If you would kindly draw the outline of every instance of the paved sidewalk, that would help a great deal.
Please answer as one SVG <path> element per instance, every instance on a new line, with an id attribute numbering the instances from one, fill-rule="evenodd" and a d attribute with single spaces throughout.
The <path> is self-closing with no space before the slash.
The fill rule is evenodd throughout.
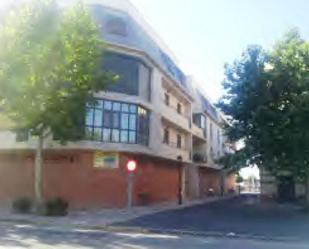
<path id="1" fill-rule="evenodd" d="M 114 223 L 120 223 L 124 222 L 146 215 L 154 214 L 159 212 L 171 210 L 176 210 L 201 204 L 213 202 L 225 199 L 231 198 L 234 196 L 228 196 L 223 198 L 217 197 L 209 197 L 205 199 L 196 200 L 185 203 L 183 205 L 179 205 L 176 203 L 164 203 L 159 205 L 143 207 L 134 207 L 130 210 L 126 209 L 105 209 L 97 211 L 76 211 L 70 212 L 67 216 L 63 217 L 53 217 L 39 216 L 32 214 L 27 215 L 17 214 L 12 213 L 10 209 L 4 209 L 0 210 L 0 221 L 11 222 L 15 222 L 35 224 L 54 226 L 69 227 L 78 227 L 94 229 L 95 228 L 103 228 L 111 225 Z"/>

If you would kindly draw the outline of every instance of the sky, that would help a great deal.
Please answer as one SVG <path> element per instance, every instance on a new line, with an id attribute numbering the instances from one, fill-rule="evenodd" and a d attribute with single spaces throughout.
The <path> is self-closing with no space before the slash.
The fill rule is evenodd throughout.
<path id="1" fill-rule="evenodd" d="M 203 88 L 212 101 L 217 101 L 224 92 L 222 88 L 221 83 L 224 77 L 224 63 L 232 63 L 235 59 L 239 58 L 248 45 L 253 44 L 258 44 L 266 49 L 270 49 L 273 44 L 287 31 L 291 28 L 298 27 L 304 39 L 309 39 L 309 0 L 163 0 L 130 0 L 173 52 L 178 60 L 179 64 L 186 74 L 193 75 L 199 86 Z M 252 175 L 259 178 L 259 171 L 257 167 L 245 168 L 239 172 L 245 179 Z"/>
<path id="2" fill-rule="evenodd" d="M 197 82 L 205 91 L 212 101 L 216 101 L 224 93 L 221 84 L 224 77 L 224 63 L 230 63 L 240 57 L 243 50 L 250 44 L 258 44 L 267 49 L 289 29 L 297 26 L 305 39 L 309 39 L 309 0 L 163 0 L 130 0 L 178 58 L 179 64 L 186 74 L 193 75 Z"/>

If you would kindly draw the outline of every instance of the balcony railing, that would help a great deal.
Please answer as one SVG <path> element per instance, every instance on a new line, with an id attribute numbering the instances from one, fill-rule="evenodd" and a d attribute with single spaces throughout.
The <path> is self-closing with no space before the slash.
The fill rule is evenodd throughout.
<path id="1" fill-rule="evenodd" d="M 203 153 L 194 153 L 193 156 L 193 162 L 198 163 L 207 163 L 207 156 L 202 154 Z"/>
<path id="2" fill-rule="evenodd" d="M 168 141 L 170 142 L 163 141 L 163 145 L 164 144 L 172 148 L 177 149 L 188 152 L 190 151 L 187 149 L 186 148 L 184 145 L 178 146 L 180 145 L 174 142 L 172 142 Z"/>
<path id="3" fill-rule="evenodd" d="M 164 103 L 164 106 L 172 110 L 176 113 L 182 117 L 186 119 L 190 122 L 190 118 L 184 114 L 184 110 L 183 108 L 180 112 L 179 109 L 178 110 L 177 106 L 174 106 L 170 104 L 166 104 L 165 100 L 162 98 L 162 102 Z"/>

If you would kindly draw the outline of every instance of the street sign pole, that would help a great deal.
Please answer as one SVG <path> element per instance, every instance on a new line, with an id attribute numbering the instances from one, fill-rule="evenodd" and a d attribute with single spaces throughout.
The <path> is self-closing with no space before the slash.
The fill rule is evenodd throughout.
<path id="1" fill-rule="evenodd" d="M 133 205 L 133 197 L 132 199 L 133 193 L 133 185 L 134 173 L 131 171 L 129 171 L 128 173 L 128 177 L 127 181 L 128 179 L 127 198 L 127 203 L 128 201 L 127 205 L 128 209 L 131 209 Z"/>
<path id="2" fill-rule="evenodd" d="M 127 169 L 128 173 L 127 180 L 127 203 L 128 201 L 127 205 L 128 209 L 131 209 L 133 205 L 133 196 L 134 172 L 136 170 L 137 166 L 137 164 L 135 160 L 131 160 L 127 162 Z"/>

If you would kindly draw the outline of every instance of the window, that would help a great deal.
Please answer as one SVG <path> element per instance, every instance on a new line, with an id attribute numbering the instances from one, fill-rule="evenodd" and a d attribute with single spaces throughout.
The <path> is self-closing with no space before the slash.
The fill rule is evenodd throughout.
<path id="1" fill-rule="evenodd" d="M 219 146 L 220 144 L 220 130 L 218 128 L 217 133 L 217 140 Z"/>
<path id="2" fill-rule="evenodd" d="M 169 106 L 170 104 L 170 96 L 166 93 L 163 95 L 165 96 L 165 100 L 164 100 L 166 105 Z"/>
<path id="3" fill-rule="evenodd" d="M 202 114 L 200 113 L 198 113 L 193 115 L 193 123 L 199 127 L 199 128 L 203 129 L 203 134 L 206 139 L 207 135 L 207 121 L 206 117 Z"/>
<path id="4" fill-rule="evenodd" d="M 137 58 L 131 56 L 110 52 L 106 52 L 102 61 L 102 66 L 104 71 L 111 72 L 119 77 L 117 81 L 113 84 L 107 85 L 107 91 L 122 93 L 130 95 L 134 95 L 138 96 L 140 93 L 140 86 L 143 92 L 150 94 L 151 69 L 140 60 Z"/>
<path id="5" fill-rule="evenodd" d="M 85 133 L 87 139 L 98 141 L 118 143 L 137 143 L 145 145 L 148 145 L 149 131 L 149 112 L 145 109 L 137 105 L 113 101 L 101 100 L 102 104 L 91 106 L 87 105 L 87 111 L 85 123 L 86 124 Z"/>
<path id="6" fill-rule="evenodd" d="M 177 148 L 182 148 L 182 138 L 180 134 L 178 134 L 177 137 Z"/>
<path id="7" fill-rule="evenodd" d="M 163 143 L 168 144 L 169 144 L 169 132 L 168 128 L 165 128 L 164 130 Z"/>
<path id="8" fill-rule="evenodd" d="M 179 102 L 177 105 L 177 112 L 180 114 L 182 114 L 182 106 Z"/>
<path id="9" fill-rule="evenodd" d="M 29 140 L 29 131 L 27 130 L 20 130 L 16 132 L 16 142 L 24 142 Z"/>

